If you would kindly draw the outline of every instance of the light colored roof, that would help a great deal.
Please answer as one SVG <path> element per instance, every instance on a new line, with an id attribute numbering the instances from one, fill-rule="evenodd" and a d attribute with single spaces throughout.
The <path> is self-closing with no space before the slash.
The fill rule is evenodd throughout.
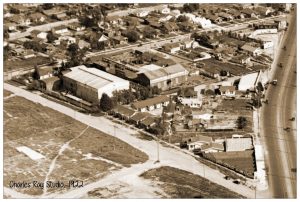
<path id="1" fill-rule="evenodd" d="M 143 108 L 149 106 L 150 106 L 164 102 L 169 101 L 169 100 L 168 96 L 164 95 L 160 96 L 159 96 L 145 100 L 140 101 L 133 103 L 133 107 L 137 108 L 135 109 Z"/>
<path id="2" fill-rule="evenodd" d="M 180 64 L 175 64 L 164 68 L 156 69 L 158 70 L 144 72 L 145 75 L 151 80 L 152 80 L 163 77 L 169 75 L 175 74 L 177 73 L 186 71 L 186 69 Z"/>
<path id="3" fill-rule="evenodd" d="M 253 52 L 257 50 L 259 48 L 255 47 L 254 47 L 248 44 L 246 44 L 242 46 L 241 49 L 249 52 Z"/>
<path id="4" fill-rule="evenodd" d="M 255 84 L 258 76 L 258 72 L 249 74 L 246 75 L 241 77 L 238 88 L 240 90 L 246 90 L 252 87 L 254 87 Z"/>
<path id="5" fill-rule="evenodd" d="M 147 72 L 148 71 L 153 71 L 161 68 L 163 67 L 154 64 L 150 64 L 148 65 L 142 66 L 140 69 L 139 73 Z"/>
<path id="6" fill-rule="evenodd" d="M 65 74 L 64 76 L 71 79 L 76 80 L 76 81 L 87 85 L 93 88 L 98 89 L 102 88 L 110 83 L 117 82 L 123 82 L 124 80 L 120 78 L 95 68 L 87 68 L 87 67 L 83 65 L 71 68 L 72 71 Z"/>
<path id="7" fill-rule="evenodd" d="M 252 139 L 250 138 L 230 138 L 232 139 L 227 139 L 225 143 L 226 145 L 226 152 L 229 151 L 242 151 L 246 150 L 251 149 L 253 148 L 252 141 Z"/>

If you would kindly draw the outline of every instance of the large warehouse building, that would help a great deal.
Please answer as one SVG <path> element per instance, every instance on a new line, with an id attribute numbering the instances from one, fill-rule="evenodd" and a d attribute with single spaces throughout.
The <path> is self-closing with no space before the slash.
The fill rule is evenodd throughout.
<path id="1" fill-rule="evenodd" d="M 161 67 L 156 65 L 150 64 L 152 65 L 147 65 L 143 67 L 141 67 L 141 71 L 139 73 L 136 81 L 145 86 L 149 86 L 151 87 L 156 86 L 160 89 L 165 90 L 178 86 L 187 81 L 187 78 L 188 72 L 182 65 L 178 64 L 173 65 L 166 67 Z"/>
<path id="2" fill-rule="evenodd" d="M 95 68 L 88 68 L 83 65 L 71 68 L 71 71 L 63 75 L 63 82 L 65 89 L 71 91 L 74 95 L 92 103 L 98 103 L 101 98 L 102 94 L 105 93 L 109 96 L 112 96 L 112 91 L 118 90 L 129 89 L 129 81 L 120 78 Z"/>

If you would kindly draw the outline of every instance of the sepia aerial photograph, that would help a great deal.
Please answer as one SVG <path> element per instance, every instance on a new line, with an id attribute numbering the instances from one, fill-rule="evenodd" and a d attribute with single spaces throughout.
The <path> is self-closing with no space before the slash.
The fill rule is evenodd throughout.
<path id="1" fill-rule="evenodd" d="M 3 148 L 3 199 L 10 199 L 217 199 L 297 199 L 297 33 L 297 2 L 250 2 L 228 3 L 176 2 L 164 3 L 156 2 L 88 3 L 62 3 L 14 2 L 4 1 L 2 5 L 3 59 Z"/>

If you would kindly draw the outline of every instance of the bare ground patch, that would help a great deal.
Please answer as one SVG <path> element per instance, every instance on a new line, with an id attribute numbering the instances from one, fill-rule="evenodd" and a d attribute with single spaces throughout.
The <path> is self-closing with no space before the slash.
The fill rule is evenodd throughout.
<path id="1" fill-rule="evenodd" d="M 58 154 L 62 146 L 67 142 L 73 140 L 68 147 L 58 158 L 53 170 L 50 174 L 48 180 L 55 181 L 60 180 L 67 183 L 71 180 L 82 180 L 85 184 L 100 179 L 112 170 L 118 169 L 123 166 L 130 166 L 130 164 L 145 162 L 148 158 L 146 154 L 134 148 L 128 144 L 120 140 L 90 127 L 83 135 L 75 139 L 87 126 L 63 114 L 51 109 L 17 96 L 4 101 L 4 139 L 4 186 L 9 187 L 10 181 L 27 182 L 37 181 L 43 183 L 49 170 L 49 167 L 52 161 Z M 39 160 L 32 160 L 26 155 L 15 150 L 20 146 L 26 146 L 39 153 L 46 157 Z M 40 188 L 20 189 L 12 188 L 15 190 L 26 194 L 35 195 L 41 195 L 44 191 Z M 48 189 L 49 192 L 60 192 L 66 189 Z M 86 156 L 90 153 L 91 156 Z"/>
<path id="2" fill-rule="evenodd" d="M 159 168 L 149 170 L 142 174 L 141 177 L 155 181 L 158 185 L 162 187 L 165 193 L 169 195 L 169 198 L 244 198 L 244 197 L 234 192 L 233 192 L 226 188 L 212 182 L 200 176 L 192 174 L 192 173 L 168 166 L 164 166 Z"/>

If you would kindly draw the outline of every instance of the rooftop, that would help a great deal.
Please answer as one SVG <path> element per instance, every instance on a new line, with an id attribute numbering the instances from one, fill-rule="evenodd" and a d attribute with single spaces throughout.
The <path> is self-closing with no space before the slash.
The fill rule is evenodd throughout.
<path id="1" fill-rule="evenodd" d="M 98 89 L 102 88 L 110 83 L 117 82 L 123 82 L 124 80 L 120 78 L 95 68 L 87 68 L 87 67 L 83 65 L 71 68 L 72 71 L 63 75 L 66 77 L 77 81 L 83 84 L 87 85 L 96 89 Z"/>
<path id="2" fill-rule="evenodd" d="M 246 150 L 251 149 L 253 148 L 252 141 L 252 139 L 250 138 L 232 138 L 230 139 L 226 139 L 225 143 L 226 145 L 226 151 L 242 151 Z"/>
<path id="3" fill-rule="evenodd" d="M 137 109 L 142 108 L 149 106 L 150 106 L 160 103 L 165 102 L 169 100 L 169 97 L 165 95 L 161 95 L 163 96 L 159 96 L 152 98 L 146 100 L 140 101 L 133 103 L 133 107 Z"/>

